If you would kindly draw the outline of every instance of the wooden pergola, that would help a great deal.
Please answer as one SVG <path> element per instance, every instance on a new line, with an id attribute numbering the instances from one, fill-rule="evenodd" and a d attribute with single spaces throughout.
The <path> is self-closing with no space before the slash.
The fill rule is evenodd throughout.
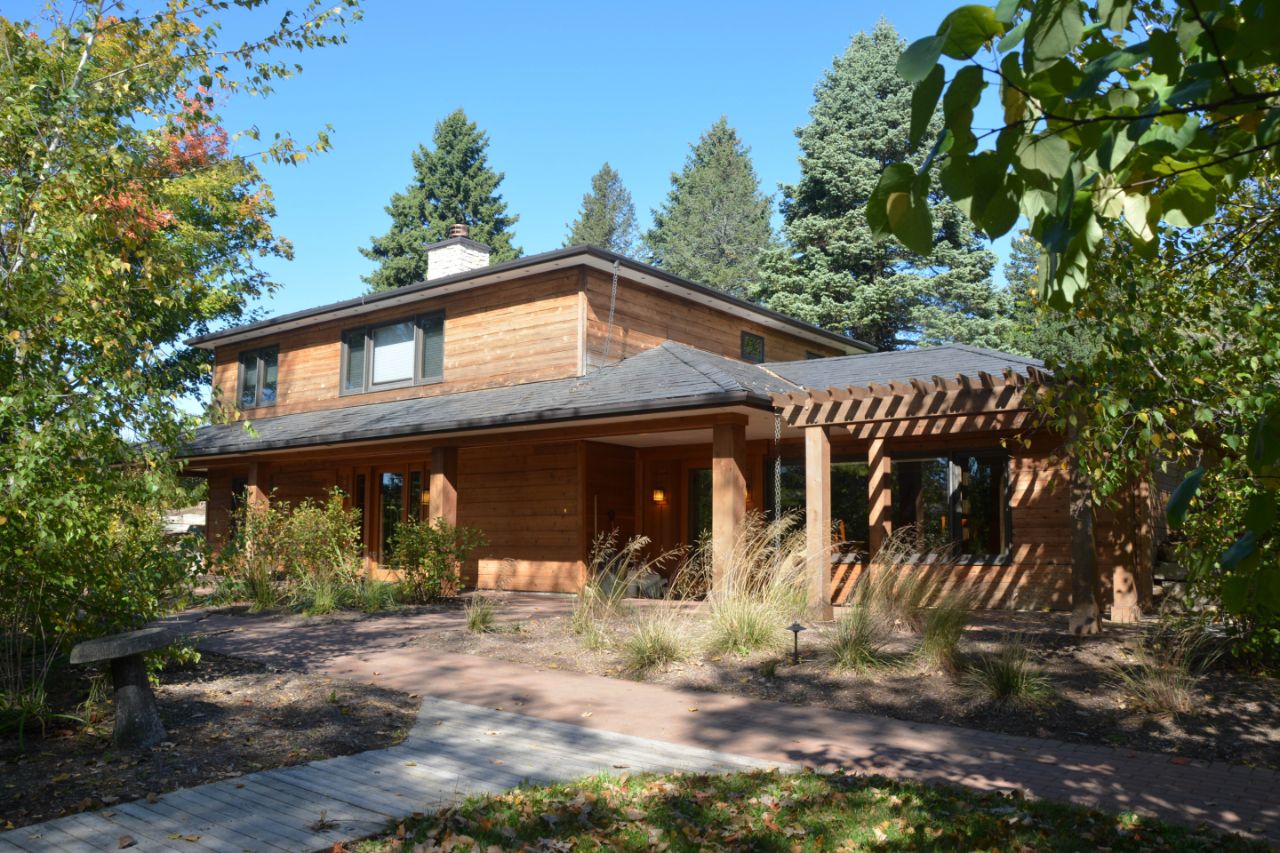
<path id="1" fill-rule="evenodd" d="M 809 601 L 817 619 L 832 618 L 831 587 L 832 524 L 831 511 L 831 431 L 843 427 L 854 439 L 868 442 L 869 490 L 868 554 L 873 558 L 892 530 L 891 458 L 890 446 L 895 440 L 983 432 L 1010 432 L 1029 428 L 1033 415 L 1026 399 L 1029 388 L 1047 383 L 1049 375 L 1030 366 L 1023 375 L 1010 371 L 999 377 L 983 372 L 946 379 L 936 375 L 926 382 L 921 379 L 796 393 L 775 394 L 772 398 L 786 425 L 804 429 L 807 555 L 810 574 Z"/>

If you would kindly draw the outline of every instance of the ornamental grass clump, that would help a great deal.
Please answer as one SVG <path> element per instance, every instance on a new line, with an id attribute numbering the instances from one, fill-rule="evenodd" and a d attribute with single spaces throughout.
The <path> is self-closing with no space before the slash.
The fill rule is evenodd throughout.
<path id="1" fill-rule="evenodd" d="M 1131 648 L 1129 659 L 1111 666 L 1110 682 L 1124 698 L 1126 705 L 1159 716 L 1176 716 L 1189 713 L 1195 709 L 1199 696 L 1198 685 L 1204 673 L 1217 659 L 1220 652 L 1209 640 L 1201 626 L 1189 624 L 1177 626 L 1163 626 L 1145 636 Z"/>
<path id="2" fill-rule="evenodd" d="M 599 533 L 592 542 L 587 579 L 576 595 L 569 626 L 585 647 L 592 649 L 604 648 L 611 643 L 619 623 L 631 612 L 625 600 L 631 585 L 660 575 L 659 571 L 675 559 L 679 552 L 670 550 L 652 558 L 647 557 L 651 541 L 647 536 L 635 535 L 619 546 L 617 530 Z"/>
<path id="3" fill-rule="evenodd" d="M 980 655 L 965 677 L 965 683 L 974 694 L 996 703 L 1031 708 L 1044 704 L 1052 696 L 1052 683 L 1047 674 L 1032 662 L 1024 636 L 1014 636 L 1003 639 L 997 652 Z"/>
<path id="4" fill-rule="evenodd" d="M 634 631 L 622 640 L 620 648 L 625 666 L 630 671 L 637 674 L 643 674 L 653 669 L 666 667 L 687 657 L 681 621 L 673 611 L 659 610 L 644 614 L 636 620 Z"/>
<path id="5" fill-rule="evenodd" d="M 710 542 L 705 540 L 695 554 L 689 570 L 707 578 L 715 578 L 706 597 L 707 649 L 713 653 L 736 653 L 744 656 L 761 650 L 782 650 L 788 643 L 787 625 L 804 616 L 807 608 L 807 568 L 805 531 L 797 525 L 794 515 L 786 515 L 769 523 L 760 513 L 750 513 L 740 528 L 727 555 L 716 561 Z"/>
<path id="6" fill-rule="evenodd" d="M 935 668 L 951 671 L 959 669 L 959 642 L 972 616 L 973 601 L 971 596 L 962 590 L 949 590 L 942 593 L 933 605 L 922 612 L 919 654 L 926 663 Z"/>
<path id="7" fill-rule="evenodd" d="M 884 665 L 887 661 L 884 649 L 892 631 L 892 626 L 885 618 L 882 612 L 862 604 L 856 604 L 845 609 L 836 620 L 832 634 L 831 646 L 835 669 L 839 670 L 859 672 Z"/>
<path id="8" fill-rule="evenodd" d="M 470 632 L 482 634 L 492 633 L 495 629 L 495 621 L 497 605 L 495 600 L 488 596 L 480 595 L 473 595 L 464 606 L 467 627 Z"/>

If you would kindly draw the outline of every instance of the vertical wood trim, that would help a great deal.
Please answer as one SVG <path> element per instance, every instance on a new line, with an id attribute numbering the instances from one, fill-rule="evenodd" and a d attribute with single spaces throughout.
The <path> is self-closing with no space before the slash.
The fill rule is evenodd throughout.
<path id="1" fill-rule="evenodd" d="M 458 451 L 457 447 L 432 447 L 432 462 L 429 493 L 429 512 L 431 522 L 441 517 L 450 525 L 457 526 L 457 489 Z"/>
<path id="2" fill-rule="evenodd" d="M 260 462 L 249 462 L 246 489 L 246 500 L 250 506 L 265 508 L 269 504 L 270 484 L 270 463 Z"/>
<path id="3" fill-rule="evenodd" d="M 576 443 L 578 510 L 579 537 L 578 562 L 576 573 L 576 588 L 581 589 L 586 582 L 588 556 L 592 537 L 596 534 L 593 525 L 595 502 L 588 493 L 587 470 L 587 442 L 579 439 Z M 626 544 L 620 542 L 620 547 Z"/>
<path id="4" fill-rule="evenodd" d="M 888 454 L 886 439 L 872 439 L 868 452 L 868 463 L 870 469 L 868 491 L 870 524 L 868 533 L 869 557 L 874 558 L 892 532 L 891 460 Z"/>
<path id="5" fill-rule="evenodd" d="M 733 551 L 735 540 L 745 520 L 746 506 L 746 454 L 745 425 L 738 423 L 714 425 L 713 431 L 712 498 L 712 516 L 713 590 L 720 586 L 727 563 Z"/>
<path id="6" fill-rule="evenodd" d="M 587 291 L 588 283 L 586 267 L 579 269 L 577 302 L 578 314 L 577 339 L 577 375 L 581 377 L 586 374 L 588 365 L 587 340 L 588 318 L 588 295 Z"/>
<path id="7" fill-rule="evenodd" d="M 831 500 L 831 456 L 830 437 L 825 427 L 805 428 L 806 530 L 806 557 L 809 569 L 808 602 L 812 615 L 819 620 L 830 620 L 833 616 L 831 602 L 831 557 L 832 535 Z"/>

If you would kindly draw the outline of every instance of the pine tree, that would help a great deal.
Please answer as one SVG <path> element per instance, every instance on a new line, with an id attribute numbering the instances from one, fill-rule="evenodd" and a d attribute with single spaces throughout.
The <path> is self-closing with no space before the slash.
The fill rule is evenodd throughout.
<path id="1" fill-rule="evenodd" d="M 654 225 L 642 238 L 651 262 L 671 272 L 736 295 L 745 295 L 758 274 L 758 256 L 774 240 L 770 220 L 771 200 L 760 191 L 759 180 L 750 159 L 749 150 L 723 116 L 692 147 L 682 171 L 671 176 L 671 189 L 661 209 L 653 211 Z"/>
<path id="2" fill-rule="evenodd" d="M 859 33 L 817 85 L 809 124 L 796 130 L 802 152 L 800 183 L 783 187 L 783 232 L 787 245 L 771 251 L 761 260 L 763 282 L 752 294 L 772 308 L 826 328 L 852 335 L 885 350 L 951 340 L 998 348 L 1009 331 L 1007 294 L 995 289 L 990 276 L 996 257 L 982 247 L 965 215 L 941 197 L 933 199 L 937 234 L 933 255 L 926 259 L 908 252 L 897 241 L 875 241 L 865 220 L 865 205 L 885 165 L 903 159 L 919 164 L 941 125 L 937 117 L 917 152 L 908 147 L 912 85 L 897 74 L 896 63 L 905 43 L 883 18 L 870 33 Z"/>
<path id="3" fill-rule="evenodd" d="M 444 239 L 450 224 L 467 224 L 471 238 L 492 247 L 491 262 L 501 262 L 519 257 L 522 249 L 512 244 L 512 228 L 519 217 L 506 215 L 506 204 L 497 189 L 505 175 L 490 168 L 487 158 L 488 137 L 460 108 L 435 125 L 432 150 L 421 145 L 412 155 L 414 179 L 404 192 L 393 195 L 386 210 L 393 224 L 384 236 L 371 238 L 371 246 L 360 250 L 364 256 L 379 263 L 379 268 L 363 279 L 376 291 L 392 289 L 425 280 L 427 268 L 426 246 Z"/>
<path id="4" fill-rule="evenodd" d="M 637 233 L 634 204 L 630 193 L 623 184 L 620 176 L 606 161 L 591 181 L 591 192 L 584 195 L 578 217 L 570 226 L 564 246 L 588 244 L 626 255 L 633 251 Z"/>

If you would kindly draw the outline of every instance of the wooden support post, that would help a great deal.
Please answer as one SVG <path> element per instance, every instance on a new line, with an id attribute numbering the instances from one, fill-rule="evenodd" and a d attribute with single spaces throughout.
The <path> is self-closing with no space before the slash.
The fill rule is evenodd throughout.
<path id="1" fill-rule="evenodd" d="M 832 619 L 831 588 L 832 523 L 831 510 L 831 453 L 830 438 L 825 426 L 805 428 L 806 534 L 806 556 L 809 574 L 808 601 L 812 617 L 824 621 Z"/>
<path id="2" fill-rule="evenodd" d="M 432 464 L 429 489 L 429 520 L 432 522 L 441 517 L 450 525 L 457 526 L 457 489 L 458 449 L 454 447 L 434 447 L 432 451 Z"/>
<path id="3" fill-rule="evenodd" d="M 248 475 L 246 484 L 245 499 L 248 505 L 255 508 L 265 508 L 269 502 L 269 496 L 270 468 L 269 463 L 259 462 L 250 462 L 248 468 Z"/>
<path id="4" fill-rule="evenodd" d="M 734 549 L 735 542 L 745 521 L 746 505 L 746 444 L 744 423 L 725 423 L 713 425 L 712 508 L 712 591 L 720 588 L 726 567 Z"/>
<path id="5" fill-rule="evenodd" d="M 869 473 L 868 495 L 869 499 L 869 520 L 868 543 L 869 559 L 873 559 L 882 547 L 892 531 L 892 517 L 891 460 L 887 452 L 886 439 L 880 438 L 871 441 L 868 453 Z"/>

